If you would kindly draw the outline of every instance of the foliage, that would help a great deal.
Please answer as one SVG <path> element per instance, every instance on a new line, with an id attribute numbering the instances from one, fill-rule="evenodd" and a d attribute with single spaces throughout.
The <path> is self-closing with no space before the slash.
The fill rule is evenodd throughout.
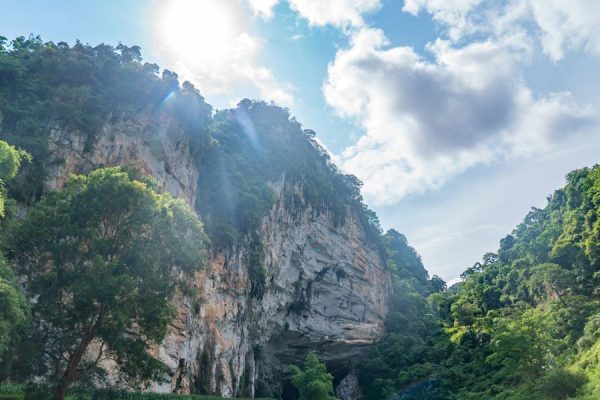
<path id="1" fill-rule="evenodd" d="M 290 193 L 299 186 L 299 194 L 286 199 L 290 208 L 311 208 L 315 213 L 330 212 L 336 224 L 343 224 L 348 211 L 353 212 L 360 222 L 368 238 L 374 243 L 379 243 L 381 233 L 377 217 L 363 202 L 360 193 L 361 182 L 354 176 L 340 173 L 331 161 L 325 149 L 315 140 L 313 131 L 302 129 L 300 124 L 291 117 L 288 110 L 259 101 L 246 100 L 240 102 L 236 109 L 217 112 L 209 129 L 210 138 L 198 137 L 196 143 L 197 152 L 203 155 L 199 159 L 199 187 L 203 188 L 197 199 L 197 208 L 206 224 L 206 230 L 215 246 L 224 247 L 237 243 L 240 238 L 257 229 L 262 217 L 275 203 L 271 184 L 285 178 Z"/>
<path id="2" fill-rule="evenodd" d="M 542 380 L 540 391 L 541 395 L 546 399 L 551 400 L 566 400 L 575 396 L 577 392 L 588 380 L 587 376 L 579 371 L 574 372 L 560 368 L 547 373 Z"/>
<path id="3" fill-rule="evenodd" d="M 442 333 L 432 307 L 426 299 L 427 295 L 436 293 L 446 285 L 438 276 L 434 281 L 428 280 L 428 275 L 417 252 L 410 246 L 403 235 L 394 230 L 389 230 L 383 237 L 387 259 L 393 279 L 393 294 L 389 302 L 389 309 L 385 325 L 387 333 L 380 341 L 367 352 L 364 358 L 359 364 L 359 379 L 366 399 L 388 399 L 400 393 L 405 398 L 421 398 L 423 390 L 427 390 L 431 385 L 435 364 L 443 350 L 438 348 L 436 339 Z"/>
<path id="4" fill-rule="evenodd" d="M 293 374 L 292 379 L 292 383 L 298 390 L 300 395 L 299 400 L 335 400 L 333 389 L 333 376 L 327 372 L 326 366 L 320 362 L 314 352 L 309 352 L 306 357 L 303 368 L 301 369 L 295 366 L 289 366 L 290 370 Z"/>
<path id="5" fill-rule="evenodd" d="M 3 255 L 0 255 L 0 361 L 2 361 L 6 351 L 15 343 L 16 339 L 21 336 L 28 320 L 28 311 L 29 307 L 25 298 L 19 289 L 10 267 L 6 262 Z"/>
<path id="6" fill-rule="evenodd" d="M 5 183 L 13 179 L 17 174 L 20 168 L 22 160 L 30 160 L 31 158 L 29 154 L 12 146 L 4 141 L 0 140 L 0 217 L 4 217 L 5 213 Z"/>
<path id="7" fill-rule="evenodd" d="M 32 309 L 34 320 L 30 345 L 38 345 L 39 357 L 34 361 L 40 369 L 38 373 L 47 372 L 49 377 L 58 377 L 56 398 L 62 398 L 68 384 L 100 369 L 99 363 L 106 358 L 117 360 L 123 373 L 139 379 L 160 378 L 162 369 L 159 362 L 148 354 L 149 345 L 161 341 L 173 311 L 169 301 L 180 282 L 178 275 L 191 273 L 201 266 L 205 238 L 199 220 L 183 201 L 175 200 L 166 194 L 159 194 L 120 168 L 94 170 L 89 176 L 73 176 L 66 184 L 64 189 L 47 193 L 29 212 L 13 236 L 11 250 L 20 274 L 27 277 L 27 294 L 34 299 Z M 92 358 L 84 357 L 88 351 L 95 353 Z"/>
<path id="8" fill-rule="evenodd" d="M 115 48 L 104 43 L 94 47 L 78 42 L 71 47 L 66 43 L 43 42 L 39 36 L 17 37 L 9 46 L 0 44 L 0 137 L 27 151 L 33 156 L 33 160 L 10 186 L 11 195 L 22 203 L 31 204 L 37 202 L 44 191 L 44 184 L 50 163 L 60 163 L 61 160 L 51 159 L 48 149 L 48 141 L 52 131 L 68 130 L 78 132 L 86 137 L 86 147 L 88 151 L 101 127 L 112 120 L 146 112 L 168 112 L 175 116 L 185 128 L 189 135 L 201 135 L 202 130 L 211 117 L 211 107 L 207 105 L 194 86 L 186 82 L 180 88 L 176 73 L 164 69 L 161 78 L 157 65 L 142 62 L 139 46 L 128 47 L 121 44 Z"/>
<path id="9" fill-rule="evenodd" d="M 567 185 L 548 198 L 548 205 L 542 209 L 534 208 L 510 235 L 501 240 L 498 253 L 486 253 L 481 261 L 465 271 L 462 282 L 446 290 L 442 282 L 413 273 L 421 270 L 414 257 L 399 257 L 394 249 L 388 251 L 397 280 L 386 327 L 388 333 L 368 354 L 360 369 L 361 382 L 368 399 L 540 399 L 597 398 L 600 393 L 599 361 L 600 357 L 600 307 L 598 286 L 600 274 L 600 166 L 573 171 L 567 175 Z M 403 238 L 394 233 L 384 241 L 403 249 Z M 428 296 L 426 305 L 416 293 Z"/>
<path id="10" fill-rule="evenodd" d="M 543 209 L 534 208 L 514 231 L 500 242 L 498 253 L 489 253 L 479 262 L 463 274 L 463 281 L 453 292 L 447 291 L 444 296 L 450 303 L 450 315 L 441 315 L 451 346 L 447 357 L 438 367 L 438 391 L 449 398 L 545 398 L 560 399 L 574 396 L 594 383 L 584 384 L 592 375 L 569 369 L 574 362 L 582 363 L 582 357 L 593 349 L 596 342 L 598 303 L 596 296 L 596 272 L 600 267 L 595 250 L 599 243 L 597 215 L 600 208 L 600 167 L 574 171 L 567 176 L 567 185 L 549 197 L 547 206 Z M 586 361 L 584 371 L 591 366 Z"/>
<path id="11" fill-rule="evenodd" d="M 0 362 L 4 362 L 7 357 L 10 346 L 15 344 L 22 335 L 26 324 L 28 320 L 28 305 L 14 277 L 12 269 L 6 262 L 3 251 L 0 254 Z M 14 178 L 19 170 L 22 159 L 28 158 L 28 154 L 21 151 L 3 141 L 0 141 L 0 218 L 5 217 L 5 206 L 6 200 L 4 186 L 6 182 Z M 0 241 L 4 244 L 3 231 L 0 235 Z M 4 374 L 0 372 L 0 377 Z"/>

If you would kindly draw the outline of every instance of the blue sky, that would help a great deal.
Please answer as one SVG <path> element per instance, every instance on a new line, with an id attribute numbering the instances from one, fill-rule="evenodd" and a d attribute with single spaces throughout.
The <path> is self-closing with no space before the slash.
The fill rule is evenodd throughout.
<path id="1" fill-rule="evenodd" d="M 532 206 L 544 206 L 546 196 L 564 183 L 564 176 L 569 170 L 598 163 L 600 115 L 600 0 L 441 1 L 435 0 L 127 0 L 79 1 L 73 0 L 3 0 L 0 16 L 0 34 L 11 39 L 19 35 L 40 34 L 44 40 L 141 45 L 145 59 L 174 70 L 194 83 L 216 108 L 227 108 L 243 97 L 267 99 L 288 107 L 304 126 L 315 130 L 342 170 L 355 174 L 365 182 L 363 193 L 368 203 L 377 211 L 384 227 L 403 231 L 422 256 L 429 271 L 451 281 L 488 251 L 496 250 L 499 239 L 510 232 Z"/>

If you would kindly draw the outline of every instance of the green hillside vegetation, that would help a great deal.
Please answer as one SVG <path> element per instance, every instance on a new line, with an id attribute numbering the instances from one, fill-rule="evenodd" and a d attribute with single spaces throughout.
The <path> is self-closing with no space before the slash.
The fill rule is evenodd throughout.
<path id="1" fill-rule="evenodd" d="M 79 389 L 71 396 L 67 396 L 65 400 L 224 400 L 224 398 L 216 396 L 194 395 L 161 394 L 155 393 L 128 392 L 115 390 L 91 390 Z M 25 392 L 26 388 L 22 385 L 0 385 L 0 399 L 5 400 L 25 400 L 26 396 Z M 275 400 L 271 398 L 255 398 L 255 400 Z M 237 398 L 241 400 L 250 400 L 246 398 Z"/>
<path id="2" fill-rule="evenodd" d="M 11 349 L 17 343 L 16 339 L 24 333 L 27 326 L 29 307 L 24 295 L 19 288 L 13 270 L 0 251 L 0 362 L 2 359 L 2 355 Z M 28 157 L 28 155 L 3 141 L 0 141 L 0 218 L 5 217 L 6 199 L 5 183 L 15 177 L 19 169 L 22 159 Z M 0 246 L 4 247 L 6 226 L 6 222 L 3 218 L 0 222 Z"/>
<path id="3" fill-rule="evenodd" d="M 405 305 L 396 307 L 388 317 L 388 335 L 372 349 L 362 371 L 367 398 L 422 399 L 595 399 L 600 397 L 600 307 L 598 285 L 600 261 L 600 166 L 572 171 L 567 177 L 567 185 L 549 197 L 547 206 L 542 209 L 534 208 L 511 234 L 501 240 L 498 252 L 485 254 L 483 261 L 464 271 L 462 282 L 445 291 L 433 292 L 417 312 L 411 314 L 411 308 Z M 395 326 L 396 315 L 408 318 Z"/>
<path id="4" fill-rule="evenodd" d="M 295 366 L 290 366 L 290 370 L 292 374 L 292 384 L 298 389 L 299 395 L 299 400 L 336 400 L 333 388 L 333 376 L 327 372 L 326 366 L 320 362 L 315 353 L 311 351 L 308 353 L 302 368 Z"/>

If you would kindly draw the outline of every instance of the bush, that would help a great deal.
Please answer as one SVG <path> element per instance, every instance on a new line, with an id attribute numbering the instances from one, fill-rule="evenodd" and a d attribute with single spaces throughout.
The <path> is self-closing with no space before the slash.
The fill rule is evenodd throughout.
<path id="1" fill-rule="evenodd" d="M 541 394 L 548 400 L 565 400 L 576 395 L 577 391 L 587 382 L 587 378 L 582 372 L 574 372 L 559 368 L 552 371 L 545 375 L 541 384 L 540 389 Z"/>
<path id="2" fill-rule="evenodd" d="M 223 398 L 215 396 L 191 395 L 164 394 L 154 393 L 148 393 L 130 392 L 119 390 L 97 390 L 92 393 L 90 400 L 223 400 Z M 263 398 L 262 400 L 272 400 L 274 399 Z M 253 400 L 261 400 L 257 398 Z"/>
<path id="3" fill-rule="evenodd" d="M 26 386 L 25 395 L 22 400 L 33 400 L 52 399 L 52 392 L 50 388 L 46 386 L 38 385 L 32 385 L 34 384 Z"/>
<path id="4" fill-rule="evenodd" d="M 7 383 L 9 384 L 4 384 L 0 385 L 0 394 L 6 394 L 21 393 L 25 391 L 25 386 L 21 384 L 15 384 Z"/>

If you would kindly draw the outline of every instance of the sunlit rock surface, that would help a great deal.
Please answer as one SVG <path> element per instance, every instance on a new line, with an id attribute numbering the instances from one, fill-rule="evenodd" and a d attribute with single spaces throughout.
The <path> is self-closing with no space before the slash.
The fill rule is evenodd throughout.
<path id="1" fill-rule="evenodd" d="M 174 299 L 179 314 L 170 324 L 168 335 L 155 353 L 170 368 L 169 383 L 152 385 L 151 390 L 165 392 L 170 391 L 212 393 L 224 396 L 251 396 L 265 393 L 265 387 L 279 392 L 289 363 L 301 363 L 308 350 L 315 350 L 340 382 L 337 393 L 345 400 L 359 397 L 356 379 L 350 372 L 358 354 L 381 336 L 391 279 L 382 264 L 379 253 L 367 240 L 353 214 L 349 211 L 343 224 L 336 227 L 330 214 L 314 210 L 304 202 L 302 188 L 281 179 L 271 184 L 277 200 L 251 241 L 249 237 L 241 246 L 220 251 L 211 250 L 207 268 L 193 279 L 197 292 L 196 298 L 179 297 Z M 117 119 L 103 128 L 91 142 L 84 135 L 56 127 L 52 130 L 50 149 L 54 157 L 48 184 L 58 188 L 72 172 L 86 172 L 98 167 L 124 164 L 138 166 L 158 180 L 159 187 L 193 204 L 196 196 L 198 173 L 183 131 L 169 116 L 147 114 L 134 121 Z M 253 293 L 248 270 L 251 250 L 257 242 L 261 244 L 266 275 L 264 290 Z"/>

